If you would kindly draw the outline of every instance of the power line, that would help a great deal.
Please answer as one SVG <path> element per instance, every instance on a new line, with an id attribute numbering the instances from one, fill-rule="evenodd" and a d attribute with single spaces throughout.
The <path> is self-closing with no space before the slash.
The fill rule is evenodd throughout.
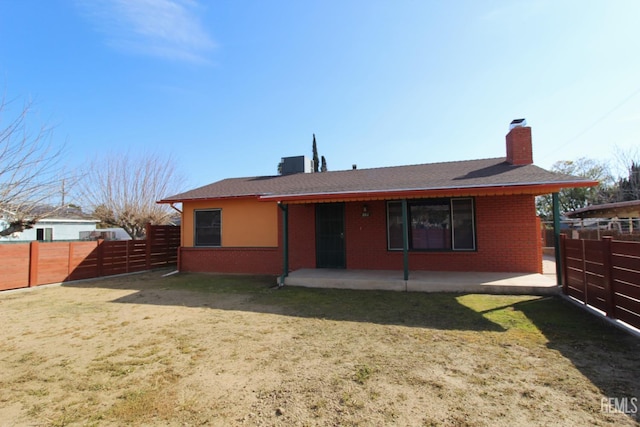
<path id="1" fill-rule="evenodd" d="M 542 158 L 546 158 L 578 139 L 591 130 L 611 115 L 615 111 L 621 107 L 629 101 L 634 97 L 640 93 L 640 87 L 639 87 L 619 103 L 608 111 L 602 116 L 577 134 L 563 143 L 559 145 Z"/>

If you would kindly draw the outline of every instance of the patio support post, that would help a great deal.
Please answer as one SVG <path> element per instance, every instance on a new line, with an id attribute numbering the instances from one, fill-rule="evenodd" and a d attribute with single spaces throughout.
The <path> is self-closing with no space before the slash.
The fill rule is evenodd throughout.
<path id="1" fill-rule="evenodd" d="M 407 281 L 409 276 L 408 250 L 408 217 L 407 200 L 403 198 L 402 203 L 402 211 L 403 225 L 402 229 L 403 233 L 403 260 L 404 276 L 404 280 Z"/>
<path id="2" fill-rule="evenodd" d="M 288 233 L 288 205 L 285 205 L 280 202 L 277 204 L 283 213 L 283 274 L 280 276 L 278 286 L 284 286 L 284 279 L 288 276 L 289 264 L 289 256 Z"/>
<path id="3" fill-rule="evenodd" d="M 563 284 L 563 280 L 562 275 L 563 275 L 561 251 L 560 248 L 560 215 L 559 196 L 557 192 L 552 193 L 553 220 L 554 240 L 554 246 L 556 266 L 556 271 L 557 285 L 561 287 Z"/>

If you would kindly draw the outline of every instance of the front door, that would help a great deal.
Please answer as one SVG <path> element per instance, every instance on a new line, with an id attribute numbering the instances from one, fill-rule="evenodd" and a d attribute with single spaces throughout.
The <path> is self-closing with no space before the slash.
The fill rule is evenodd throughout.
<path id="1" fill-rule="evenodd" d="M 316 205 L 316 264 L 317 268 L 345 268 L 346 264 L 344 233 L 344 203 L 321 203 Z"/>

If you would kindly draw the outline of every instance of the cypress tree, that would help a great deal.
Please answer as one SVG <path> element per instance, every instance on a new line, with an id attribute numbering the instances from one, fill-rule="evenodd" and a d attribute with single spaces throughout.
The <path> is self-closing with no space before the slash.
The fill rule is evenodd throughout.
<path id="1" fill-rule="evenodd" d="M 318 172 L 320 164 L 318 154 L 317 146 L 316 141 L 315 134 L 313 134 L 313 143 L 312 147 L 313 155 L 313 164 L 314 172 Z"/>

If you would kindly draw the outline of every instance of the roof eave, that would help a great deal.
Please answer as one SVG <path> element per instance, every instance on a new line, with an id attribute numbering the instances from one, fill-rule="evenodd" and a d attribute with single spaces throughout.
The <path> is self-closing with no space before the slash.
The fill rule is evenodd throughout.
<path id="1" fill-rule="evenodd" d="M 246 195 L 227 195 L 212 197 L 197 197 L 174 199 L 163 199 L 155 202 L 158 204 L 169 204 L 189 202 L 198 202 L 212 200 L 237 199 L 257 199 L 261 197 L 261 194 L 250 194 Z"/>
<path id="2" fill-rule="evenodd" d="M 520 194 L 539 195 L 557 192 L 564 188 L 589 187 L 598 185 L 598 181 L 577 181 L 573 182 L 556 182 L 550 183 L 546 182 L 519 184 L 507 184 L 485 185 L 481 186 L 426 188 L 360 191 L 331 192 L 298 194 L 264 195 L 258 197 L 260 201 L 273 201 L 295 203 L 301 203 L 319 201 L 345 201 L 391 199 L 429 197 L 481 196 L 513 195 Z"/>
<path id="3" fill-rule="evenodd" d="M 158 204 L 166 204 L 220 200 L 243 199 L 257 199 L 264 202 L 278 202 L 301 203 L 320 201 L 346 201 L 429 197 L 478 196 L 527 194 L 538 195 L 557 192 L 564 188 L 589 187 L 598 185 L 598 181 L 568 181 L 566 182 L 537 182 L 517 184 L 502 184 L 471 186 L 461 186 L 393 189 L 387 190 L 364 190 L 321 192 L 294 194 L 257 194 L 227 195 L 207 197 L 170 198 L 157 201 Z"/>

